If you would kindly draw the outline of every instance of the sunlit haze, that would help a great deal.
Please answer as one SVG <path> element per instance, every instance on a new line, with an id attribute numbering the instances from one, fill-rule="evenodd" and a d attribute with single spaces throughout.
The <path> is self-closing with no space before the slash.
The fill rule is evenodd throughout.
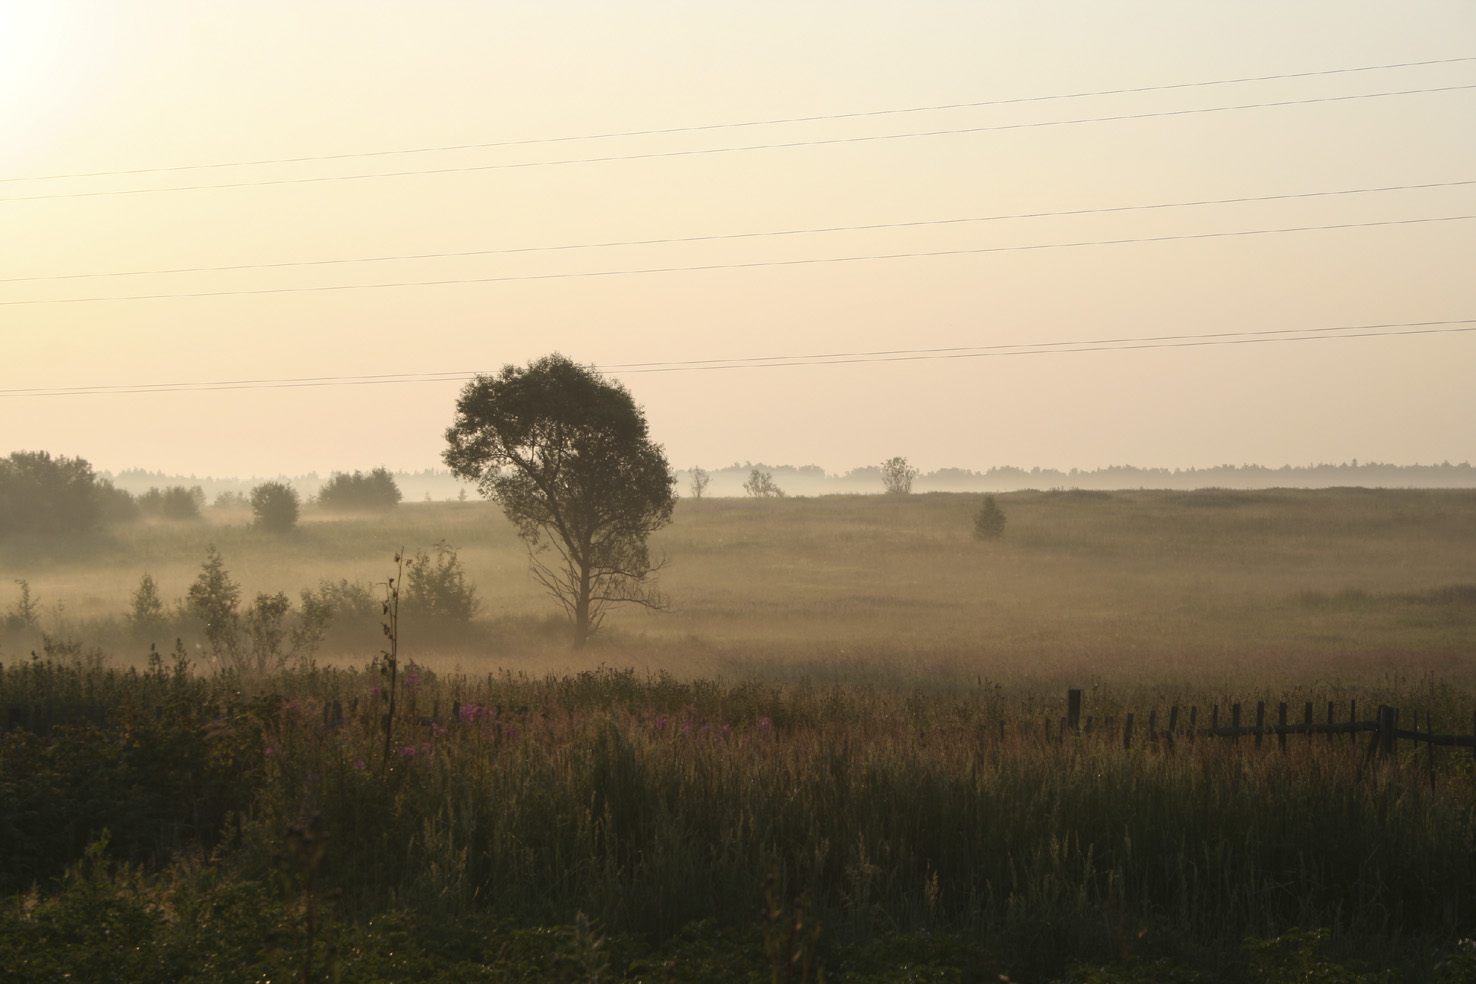
<path id="1" fill-rule="evenodd" d="M 1373 461 L 1407 464 L 1476 459 L 1476 7 L 1467 0 L 1398 4 L 972 3 L 391 3 L 0 0 L 0 455 L 23 449 L 84 457 L 100 468 L 237 476 L 437 467 L 457 392 L 468 376 L 558 351 L 627 384 L 674 465 L 815 464 L 836 473 L 901 454 L 923 469 Z"/>

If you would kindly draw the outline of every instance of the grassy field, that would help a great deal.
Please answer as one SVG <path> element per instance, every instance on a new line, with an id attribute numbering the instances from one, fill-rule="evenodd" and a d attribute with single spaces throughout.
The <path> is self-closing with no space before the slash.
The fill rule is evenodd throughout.
<path id="1" fill-rule="evenodd" d="M 1443 732 L 1469 734 L 1476 701 L 1476 491 L 1032 492 L 998 496 L 1009 526 L 996 542 L 971 537 L 976 495 L 683 502 L 659 541 L 671 613 L 618 612 L 586 651 L 570 652 L 568 628 L 527 578 L 524 549 L 486 503 L 407 504 L 380 519 L 307 517 L 297 532 L 273 538 L 236 521 L 131 527 L 90 542 L 0 545 L 0 570 L 30 586 L 40 624 L 22 627 L 11 609 L 0 642 L 0 983 L 78 979 L 221 980 L 439 981 L 792 981 L 823 963 L 832 982 L 1015 981 L 1084 984 L 1476 981 L 1476 862 L 1476 759 L 1462 749 L 1369 756 L 1366 738 L 1296 738 L 1284 753 L 1275 741 L 1123 742 L 1112 728 L 1061 741 L 1066 686 L 1086 687 L 1089 716 L 1238 701 L 1395 703 Z M 313 665 L 248 679 L 212 667 L 194 618 L 179 613 L 145 636 L 127 624 L 130 595 L 148 571 L 169 603 L 185 594 L 212 542 L 246 593 L 384 582 L 397 548 L 424 549 L 443 539 L 456 546 L 484 607 L 468 626 L 402 621 L 396 714 L 388 716 L 388 678 L 368 665 L 385 644 L 377 611 L 341 620 Z"/>
<path id="2" fill-rule="evenodd" d="M 976 495 L 932 494 L 902 498 L 845 496 L 814 499 L 685 501 L 653 545 L 669 562 L 662 578 L 672 612 L 616 611 L 590 650 L 572 656 L 552 604 L 528 578 L 524 550 L 494 506 L 484 503 L 410 503 L 381 518 L 307 517 L 296 532 L 278 537 L 260 534 L 244 522 L 142 525 L 60 551 L 0 543 L 0 583 L 25 578 L 41 606 L 40 628 L 137 662 L 148 649 L 121 632 L 131 593 L 146 571 L 157 580 L 166 603 L 182 599 L 212 541 L 245 592 L 312 589 L 323 579 L 373 585 L 389 577 L 397 548 L 424 549 L 443 539 L 456 547 L 483 604 L 473 632 L 451 633 L 406 622 L 406 650 L 434 669 L 580 670 L 603 663 L 694 676 L 838 679 L 935 688 L 1026 678 L 1053 687 L 1187 685 L 1205 688 L 1438 677 L 1470 683 L 1476 623 L 1476 491 L 1335 489 L 1246 492 L 1023 492 L 998 496 L 1009 522 L 1003 539 L 981 543 L 970 535 Z M 361 663 L 380 648 L 376 618 L 339 629 L 330 658 Z M 31 638 L 0 637 L 0 650 L 23 651 L 36 645 Z M 171 628 L 190 636 L 189 619 Z"/>

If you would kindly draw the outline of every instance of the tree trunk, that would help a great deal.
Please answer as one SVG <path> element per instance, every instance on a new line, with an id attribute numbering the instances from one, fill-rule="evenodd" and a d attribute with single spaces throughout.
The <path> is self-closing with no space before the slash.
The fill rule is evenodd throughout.
<path id="1" fill-rule="evenodd" d="M 575 621 L 573 648 L 577 650 L 582 649 L 586 643 L 591 633 L 590 612 L 591 581 L 587 567 L 582 567 L 580 573 L 580 579 L 576 601 L 574 623 Z"/>

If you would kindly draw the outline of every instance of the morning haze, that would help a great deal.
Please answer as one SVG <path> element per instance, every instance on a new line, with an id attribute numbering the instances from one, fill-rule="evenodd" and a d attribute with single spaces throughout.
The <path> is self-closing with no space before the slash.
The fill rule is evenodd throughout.
<path id="1" fill-rule="evenodd" d="M 1351 14 L 1340 4 L 1204 9 L 1162 4 L 1049 4 L 1022 10 L 939 2 L 909 8 L 749 5 L 741 13 L 573 3 L 518 11 L 453 4 L 346 19 L 327 5 L 264 3 L 244 14 L 185 4 L 62 3 L 7 10 L 0 36 L 0 174 L 9 179 L 101 172 L 103 176 L 6 181 L 0 318 L 7 340 L 0 446 L 82 454 L 102 468 L 235 475 L 429 466 L 460 381 L 117 394 L 118 386 L 489 371 L 558 351 L 630 383 L 675 462 L 714 466 L 744 459 L 816 464 L 835 474 L 904 452 L 923 467 L 1190 467 L 1365 460 L 1410 464 L 1473 458 L 1470 319 L 1473 185 L 1410 188 L 1472 179 L 1471 61 L 1307 75 L 1460 57 L 1476 29 L 1464 3 Z M 1099 340 L 1345 329 L 1444 321 L 1442 333 L 1304 341 L 1073 351 Z M 638 373 L 627 365 L 775 357 L 799 366 Z M 810 355 L 902 351 L 970 357 L 814 365 Z M 1314 197 L 1130 211 L 1100 210 L 1285 195 Z M 12 391 L 84 386 L 110 393 L 22 398 Z M 815 229 L 852 231 L 605 246 Z M 240 269 L 98 277 L 89 275 L 200 267 Z M 364 287 L 373 284 L 479 280 L 435 286 Z M 1045 212 L 1078 214 L 937 224 Z M 295 163 L 168 168 L 304 158 Z M 322 262 L 429 254 L 430 259 Z M 183 294 L 128 301 L 77 298 Z"/>
<path id="2" fill-rule="evenodd" d="M 1476 980 L 1476 782 L 1476 426 L 1476 7 L 1468 3 L 835 3 L 384 3 L 53 0 L 0 9 L 0 980 L 684 981 L 1415 982 Z"/>

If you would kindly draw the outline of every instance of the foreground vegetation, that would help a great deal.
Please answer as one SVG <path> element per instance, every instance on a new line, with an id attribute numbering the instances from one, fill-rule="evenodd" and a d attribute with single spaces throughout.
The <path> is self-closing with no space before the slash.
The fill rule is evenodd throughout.
<path id="1" fill-rule="evenodd" d="M 401 666 L 396 717 L 385 731 L 389 678 L 373 669 L 305 671 L 251 682 L 192 674 L 184 658 L 125 673 L 72 651 L 4 667 L 0 698 L 13 726 L 0 737 L 0 889 L 11 896 L 0 917 L 0 980 L 55 980 L 105 967 L 119 979 L 202 980 L 338 971 L 344 980 L 761 980 L 777 966 L 823 963 L 829 980 L 1381 980 L 1468 980 L 1476 956 L 1460 948 L 1476 921 L 1476 786 L 1469 753 L 1449 751 L 1432 774 L 1424 757 L 1371 763 L 1348 738 L 1304 740 L 1286 752 L 1218 740 L 1169 748 L 1093 737 L 1047 741 L 1037 719 L 991 686 L 940 698 L 859 687 L 730 685 L 608 670 L 550 677 L 441 675 Z M 1318 965 L 1346 976 L 1306 977 Z"/>
<path id="2" fill-rule="evenodd" d="M 1458 981 L 1475 979 L 1476 779 L 1466 750 L 1371 761 L 1351 738 L 1182 744 L 1045 739 L 1071 685 L 1087 687 L 1087 715 L 1251 701 L 1396 703 L 1439 731 L 1469 733 L 1476 694 L 1475 493 L 1331 490 L 1269 493 L 1037 492 L 996 496 L 1008 523 L 999 539 L 975 539 L 976 495 L 683 502 L 654 543 L 673 613 L 618 612 L 580 655 L 528 573 L 514 530 L 485 503 L 405 504 L 379 520 L 311 514 L 292 532 L 272 536 L 242 517 L 138 524 L 97 538 L 0 539 L 1 584 L 18 579 L 0 639 L 0 981 L 292 979 L 395 980 L 789 980 L 878 981 Z M 401 546 L 411 558 L 393 682 L 370 662 L 385 645 L 379 602 Z M 278 644 L 291 657 L 278 673 L 218 656 Z M 157 603 L 138 605 L 145 574 Z"/>

